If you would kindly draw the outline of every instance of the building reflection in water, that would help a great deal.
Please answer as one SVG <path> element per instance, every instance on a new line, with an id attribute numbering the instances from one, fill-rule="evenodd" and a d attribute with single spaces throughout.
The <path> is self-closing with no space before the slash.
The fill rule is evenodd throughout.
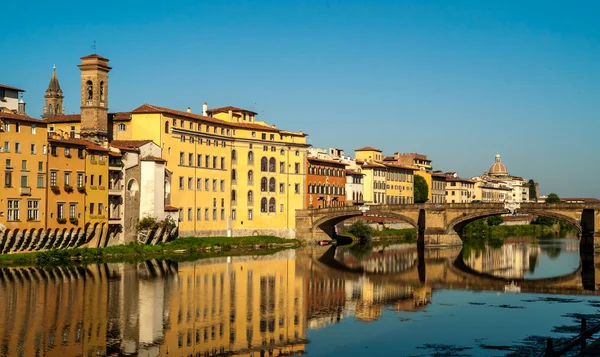
<path id="1" fill-rule="evenodd" d="M 189 263 L 172 263 L 153 261 L 136 264 L 108 264 L 89 266 L 85 268 L 6 268 L 0 270 L 0 305 L 3 311 L 0 321 L 0 356 L 117 356 L 124 355 L 151 356 L 210 356 L 222 354 L 238 356 L 274 356 L 304 353 L 306 326 L 304 288 L 301 277 L 296 275 L 295 252 L 291 250 L 264 257 L 238 257 L 207 259 Z"/>
<path id="2" fill-rule="evenodd" d="M 474 250 L 467 256 L 462 258 L 466 265 L 476 271 L 508 279 L 523 279 L 528 272 L 533 272 L 538 263 L 538 259 L 541 249 L 539 245 L 533 246 L 523 243 L 508 243 L 498 247 L 479 250 Z"/>

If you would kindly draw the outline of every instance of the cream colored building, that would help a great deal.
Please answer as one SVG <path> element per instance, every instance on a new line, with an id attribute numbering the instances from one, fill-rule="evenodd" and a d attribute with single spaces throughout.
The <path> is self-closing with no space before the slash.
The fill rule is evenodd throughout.
<path id="1" fill-rule="evenodd" d="M 465 179 L 458 177 L 454 174 L 455 175 L 448 175 L 446 178 L 446 203 L 469 203 L 475 199 L 475 181 Z"/>

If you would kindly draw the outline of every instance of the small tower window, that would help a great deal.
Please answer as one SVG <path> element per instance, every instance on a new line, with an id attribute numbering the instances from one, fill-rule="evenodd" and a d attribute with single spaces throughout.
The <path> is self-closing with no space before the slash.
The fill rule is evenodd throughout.
<path id="1" fill-rule="evenodd" d="M 93 93 L 93 84 L 91 80 L 89 80 L 86 82 L 87 100 L 88 101 L 92 101 Z"/>
<path id="2" fill-rule="evenodd" d="M 100 100 L 103 101 L 104 101 L 104 83 L 102 80 L 100 83 L 100 89 L 99 87 L 100 93 Z"/>
<path id="3" fill-rule="evenodd" d="M 122 123 L 118 125 L 118 131 L 126 131 L 126 125 Z"/>

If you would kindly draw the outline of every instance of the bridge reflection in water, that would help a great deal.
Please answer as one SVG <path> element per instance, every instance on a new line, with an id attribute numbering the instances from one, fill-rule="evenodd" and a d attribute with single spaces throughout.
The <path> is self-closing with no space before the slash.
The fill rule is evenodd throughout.
<path id="1" fill-rule="evenodd" d="M 0 356 L 106 356 L 129 355 L 152 356 L 205 356 L 222 355 L 245 356 L 275 356 L 305 353 L 307 329 L 334 323 L 350 316 L 362 321 L 372 321 L 380 316 L 385 305 L 398 310 L 418 310 L 429 304 L 435 291 L 440 288 L 503 291 L 511 280 L 524 292 L 582 295 L 599 295 L 594 255 L 582 255 L 582 263 L 576 271 L 563 277 L 529 281 L 501 278 L 472 270 L 462 261 L 460 248 L 426 250 L 409 247 L 380 249 L 362 259 L 356 259 L 346 251 L 332 247 L 316 247 L 305 250 L 287 251 L 264 257 L 223 257 L 182 263 L 152 261 L 136 264 L 106 264 L 83 267 L 41 268 L 0 268 Z"/>

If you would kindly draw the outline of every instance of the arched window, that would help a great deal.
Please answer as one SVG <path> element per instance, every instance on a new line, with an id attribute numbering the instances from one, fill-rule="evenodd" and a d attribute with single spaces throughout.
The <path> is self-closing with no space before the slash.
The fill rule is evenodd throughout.
<path id="1" fill-rule="evenodd" d="M 260 164 L 260 168 L 261 172 L 267 172 L 268 170 L 268 161 L 266 157 L 262 157 L 261 160 Z"/>
<path id="2" fill-rule="evenodd" d="M 253 185 L 253 172 L 254 171 L 250 170 L 248 172 L 248 185 Z"/>
<path id="3" fill-rule="evenodd" d="M 118 124 L 118 131 L 126 131 L 126 125 L 122 123 Z"/>
<path id="4" fill-rule="evenodd" d="M 275 172 L 276 170 L 276 162 L 275 158 L 270 158 L 269 161 L 269 172 Z"/>
<path id="5" fill-rule="evenodd" d="M 313 192 L 313 185 L 311 184 L 309 184 L 308 189 L 309 189 L 309 193 L 312 194 Z"/>
<path id="6" fill-rule="evenodd" d="M 351 197 L 353 197 L 353 201 L 356 201 L 357 199 L 357 197 L 356 192 L 353 192 L 353 196 Z"/>
<path id="7" fill-rule="evenodd" d="M 247 198 L 247 202 L 249 206 L 252 205 L 253 205 L 253 191 L 248 191 Z"/>
<path id="8" fill-rule="evenodd" d="M 276 203 L 275 198 L 270 198 L 269 203 L 269 212 L 275 212 Z"/>
<path id="9" fill-rule="evenodd" d="M 49 104 L 48 107 L 48 112 L 51 116 L 53 113 L 52 108 L 52 104 Z"/>
<path id="10" fill-rule="evenodd" d="M 88 80 L 86 83 L 86 89 L 87 97 L 87 101 L 92 101 L 93 95 L 93 84 L 91 80 Z"/>
<path id="11" fill-rule="evenodd" d="M 233 190 L 231 192 L 231 200 L 234 204 L 236 202 L 237 198 L 236 192 L 237 191 Z"/>
<path id="12" fill-rule="evenodd" d="M 263 177 L 262 179 L 261 177 L 261 192 L 267 192 L 267 178 Z"/>
<path id="13" fill-rule="evenodd" d="M 232 163 L 235 164 L 237 163 L 237 154 L 236 150 L 232 150 L 231 156 L 232 158 Z"/>
<path id="14" fill-rule="evenodd" d="M 165 121 L 164 128 L 165 133 L 169 133 L 169 122 L 167 121 Z"/>
<path id="15" fill-rule="evenodd" d="M 270 178 L 269 183 L 269 192 L 275 192 L 276 188 L 276 183 L 275 178 Z"/>
<path id="16" fill-rule="evenodd" d="M 104 83 L 102 80 L 100 83 L 99 93 L 100 91 L 100 100 L 103 101 L 104 101 Z"/>
<path id="17" fill-rule="evenodd" d="M 284 155 L 285 151 L 284 153 L 284 149 L 281 149 L 280 151 L 280 155 Z"/>
<path id="18" fill-rule="evenodd" d="M 250 151 L 248 153 L 248 163 L 249 165 L 253 165 L 254 163 L 254 158 L 253 153 L 254 152 Z"/>
<path id="19" fill-rule="evenodd" d="M 267 212 L 267 198 L 262 198 L 261 201 L 261 212 Z"/>
<path id="20" fill-rule="evenodd" d="M 231 174 L 231 180 L 235 183 L 237 180 L 237 173 L 235 169 L 232 169 Z"/>

